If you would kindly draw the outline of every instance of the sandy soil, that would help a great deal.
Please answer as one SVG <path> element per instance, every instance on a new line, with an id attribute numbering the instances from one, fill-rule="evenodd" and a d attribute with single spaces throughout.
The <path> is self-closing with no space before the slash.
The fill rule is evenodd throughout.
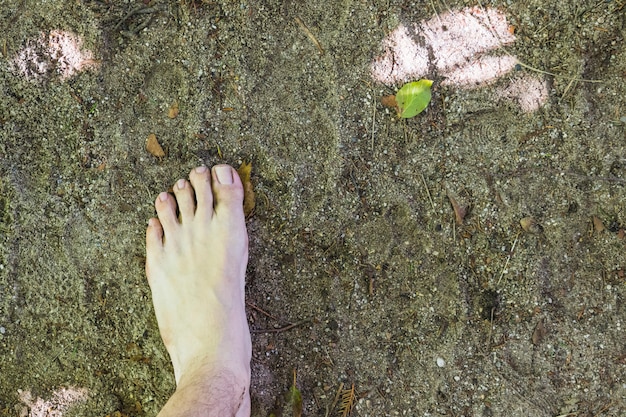
<path id="1" fill-rule="evenodd" d="M 159 335 L 143 270 L 145 228 L 156 195 L 198 164 L 251 162 L 258 206 L 249 221 L 251 249 L 247 289 L 254 350 L 252 396 L 254 417 L 280 413 L 295 370 L 306 416 L 340 416 L 334 400 L 340 386 L 356 388 L 354 416 L 626 416 L 625 272 L 626 268 L 626 98 L 625 1 L 356 1 L 122 1 L 0 0 L 0 415 L 154 416 L 174 389 L 173 373 Z M 432 101 L 427 111 L 410 120 L 400 120 L 379 101 L 407 81 L 422 77 L 434 80 Z M 146 137 L 153 132 L 167 155 L 158 159 L 145 150 Z M 180 114 L 171 119 L 167 111 L 177 101 Z"/>

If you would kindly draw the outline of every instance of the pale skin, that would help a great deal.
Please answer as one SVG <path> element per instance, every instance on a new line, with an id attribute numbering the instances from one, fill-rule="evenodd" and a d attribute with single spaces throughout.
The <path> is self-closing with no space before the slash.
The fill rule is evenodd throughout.
<path id="1" fill-rule="evenodd" d="M 160 193 L 155 203 L 158 218 L 150 218 L 146 234 L 146 271 L 161 336 L 172 361 L 177 388 L 157 417 L 214 417 L 250 417 L 250 375 L 251 339 L 245 312 L 244 281 L 248 255 L 248 240 L 242 204 L 243 188 L 237 172 L 229 165 L 219 165 L 210 170 L 203 166 L 191 171 L 188 181 L 181 178 L 174 186 L 174 196 L 167 193 Z"/>

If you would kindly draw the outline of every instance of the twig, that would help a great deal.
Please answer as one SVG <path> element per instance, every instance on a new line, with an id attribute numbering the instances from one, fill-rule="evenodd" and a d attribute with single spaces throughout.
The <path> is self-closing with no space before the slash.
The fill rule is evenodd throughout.
<path id="1" fill-rule="evenodd" d="M 489 349 L 491 346 L 491 342 L 493 326 L 493 320 L 495 309 L 495 307 L 492 307 L 490 317 L 490 324 L 487 343 L 487 348 Z"/>
<path id="2" fill-rule="evenodd" d="M 407 119 L 403 119 L 404 138 L 404 140 L 405 145 L 408 144 L 408 140 L 407 123 Z"/>
<path id="3" fill-rule="evenodd" d="M 290 324 L 280 328 L 262 329 L 253 329 L 252 328 L 251 333 L 280 333 L 301 325 L 310 321 L 311 320 L 303 320 L 298 322 Z"/>
<path id="4" fill-rule="evenodd" d="M 579 78 L 566 76 L 546 71 L 533 67 L 522 62 L 518 60 L 517 62 L 521 67 L 540 73 L 558 78 L 575 81 L 579 82 L 596 83 L 602 83 L 605 81 L 601 80 L 583 79 Z M 500 49 L 509 55 L 512 56 L 504 47 L 500 46 Z"/>
<path id="5" fill-rule="evenodd" d="M 610 401 L 602 407 L 594 416 L 595 417 L 597 417 L 604 413 L 604 412 L 609 410 L 612 405 L 612 401 Z"/>
<path id="6" fill-rule="evenodd" d="M 116 30 L 125 22 L 131 17 L 136 14 L 146 14 L 158 12 L 162 9 L 158 6 L 150 7 L 146 7 L 142 5 L 133 9 L 118 22 L 114 28 Z M 153 19 L 151 18 L 145 21 L 137 28 L 133 30 L 127 31 L 128 32 L 136 34 L 146 26 Z"/>
<path id="7" fill-rule="evenodd" d="M 376 107 L 376 100 L 374 97 L 373 102 L 373 109 L 372 124 L 371 131 L 372 129 L 371 136 L 371 150 L 373 153 L 374 147 L 374 131 L 375 127 Z"/>
<path id="8" fill-rule="evenodd" d="M 435 205 L 434 207 L 434 202 L 432 198 L 425 180 L 424 176 L 422 172 L 420 172 L 420 175 L 426 191 L 427 195 L 432 207 L 433 211 L 436 212 Z"/>
<path id="9" fill-rule="evenodd" d="M 143 4 L 142 6 L 139 6 L 133 9 L 129 12 L 118 22 L 114 28 L 114 30 L 116 30 L 129 18 L 140 10 L 144 8 Z"/>
<path id="10" fill-rule="evenodd" d="M 456 242 L 456 223 L 457 225 L 456 221 L 453 221 L 452 224 L 453 240 L 453 242 Z"/>
<path id="11" fill-rule="evenodd" d="M 499 284 L 504 274 L 507 269 L 509 263 L 513 253 L 519 237 L 520 234 L 519 231 L 514 241 L 506 261 L 496 285 L 500 285 Z"/>
<path id="12" fill-rule="evenodd" d="M 565 89 L 560 99 L 563 100 L 569 90 L 574 82 L 576 81 L 572 79 L 568 84 Z"/>
<path id="13" fill-rule="evenodd" d="M 543 74 L 552 76 L 558 78 L 574 81 L 586 82 L 591 83 L 601 83 L 605 81 L 599 80 L 583 79 L 575 77 L 572 77 L 561 75 L 547 71 L 542 70 L 531 66 L 521 61 L 515 56 L 508 51 L 503 45 L 497 33 L 493 28 L 490 22 L 490 26 L 488 29 L 491 31 L 495 38 L 497 38 L 499 43 L 498 48 L 502 51 L 508 56 L 516 59 L 518 65 L 529 70 Z M 488 15 L 480 0 L 478 0 L 479 6 L 488 18 Z"/>
<path id="14" fill-rule="evenodd" d="M 249 302 L 246 302 L 246 306 L 247 305 L 252 308 L 267 316 L 268 317 L 273 319 L 279 321 L 279 319 L 255 305 Z"/>

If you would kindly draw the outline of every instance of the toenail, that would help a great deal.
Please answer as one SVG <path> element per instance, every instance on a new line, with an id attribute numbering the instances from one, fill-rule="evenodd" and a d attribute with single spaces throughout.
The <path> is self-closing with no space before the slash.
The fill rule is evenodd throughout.
<path id="1" fill-rule="evenodd" d="M 186 181 L 183 179 L 179 179 L 176 184 L 177 188 L 180 190 L 184 189 Z"/>
<path id="2" fill-rule="evenodd" d="M 168 194 L 167 192 L 163 192 L 159 194 L 159 200 L 163 202 L 167 200 L 168 198 Z"/>
<path id="3" fill-rule="evenodd" d="M 203 165 L 195 168 L 195 172 L 199 174 L 203 173 L 207 171 L 207 167 Z"/>
<path id="4" fill-rule="evenodd" d="M 225 166 L 221 165 L 223 166 L 218 166 L 214 167 L 217 180 L 220 184 L 233 184 L 232 170 L 230 166 Z"/>

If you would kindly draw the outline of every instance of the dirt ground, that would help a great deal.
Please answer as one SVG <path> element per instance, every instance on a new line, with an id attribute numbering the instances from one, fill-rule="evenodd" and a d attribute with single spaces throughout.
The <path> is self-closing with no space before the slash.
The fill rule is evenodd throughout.
<path id="1" fill-rule="evenodd" d="M 625 1 L 621 0 L 402 1 L 398 0 L 284 1 L 0 0 L 0 416 L 155 416 L 174 389 L 173 371 L 159 336 L 144 271 L 144 232 L 156 195 L 199 164 L 251 162 L 257 209 L 248 221 L 251 249 L 247 278 L 248 315 L 253 335 L 252 388 L 253 416 L 290 415 L 283 401 L 296 373 L 306 416 L 341 416 L 335 398 L 341 386 L 356 389 L 352 416 L 626 416 L 626 282 L 626 98 Z M 407 81 L 422 77 L 433 80 L 433 98 L 426 112 L 403 121 L 379 102 Z M 464 34 L 464 25 L 476 20 L 491 33 L 498 19 L 507 19 L 497 45 L 482 46 L 479 34 Z M 500 64 L 515 60 L 504 72 L 485 81 L 487 54 Z M 146 138 L 154 133 L 166 152 L 160 159 L 146 151 Z M 69 409 L 59 396 L 64 388 L 87 393 Z M 478 78 L 462 81 L 456 76 L 479 65 Z M 168 114 L 177 102 L 179 115 Z"/>

